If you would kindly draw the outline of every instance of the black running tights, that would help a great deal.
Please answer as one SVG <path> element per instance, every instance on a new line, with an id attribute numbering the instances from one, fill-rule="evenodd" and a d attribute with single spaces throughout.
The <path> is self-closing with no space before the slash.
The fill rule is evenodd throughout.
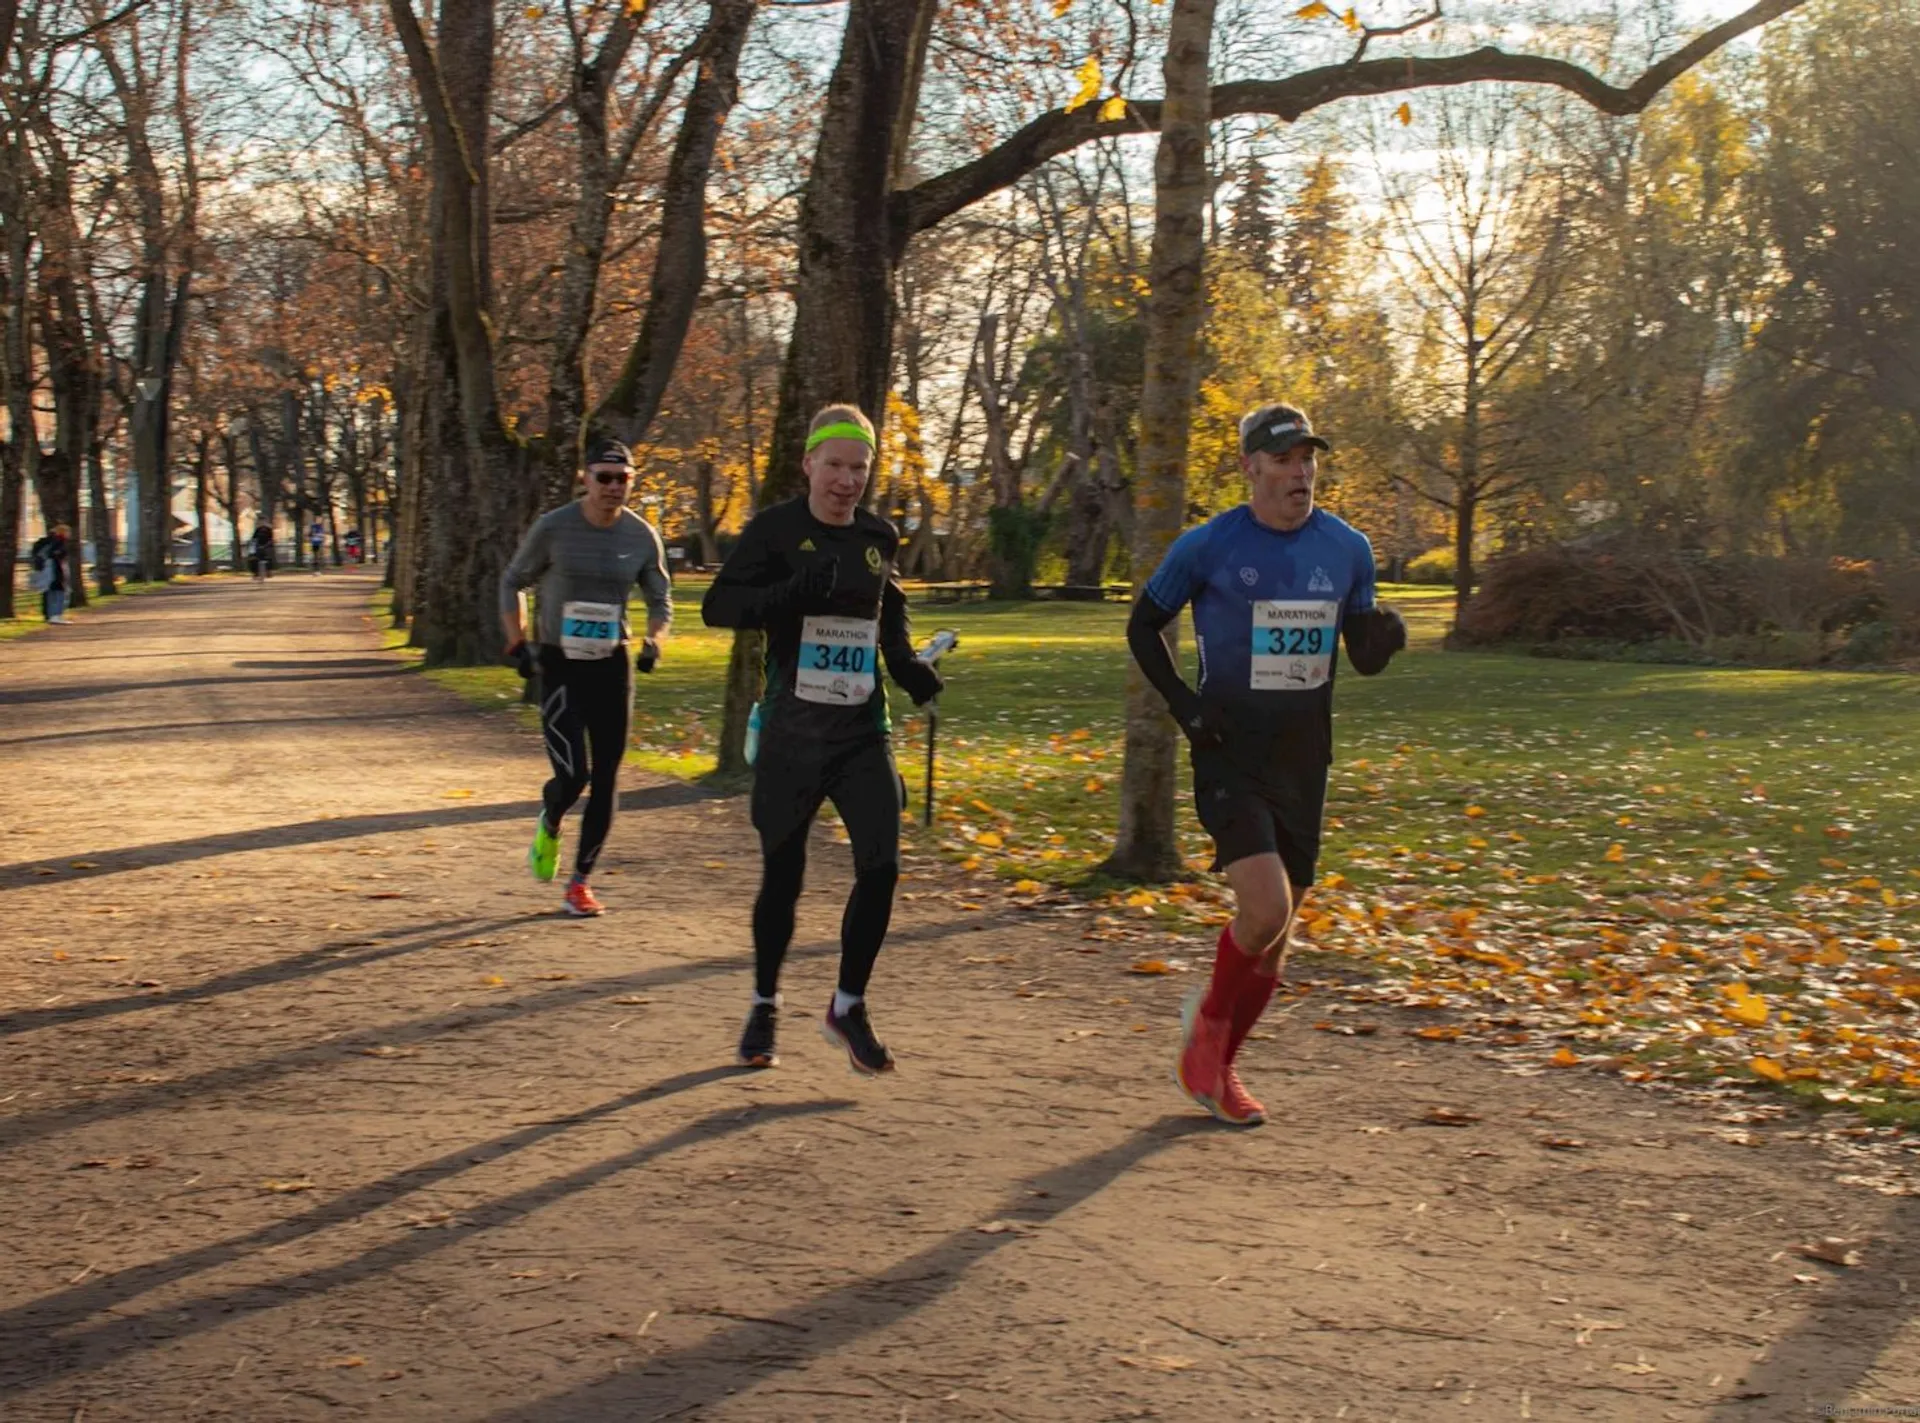
<path id="1" fill-rule="evenodd" d="M 796 906 L 805 876 L 808 833 L 820 805 L 830 798 L 850 832 L 856 875 L 842 918 L 838 989 L 856 997 L 864 995 L 890 922 L 899 869 L 900 781 L 886 741 L 879 741 L 819 760 L 783 757 L 775 748 L 763 746 L 756 772 L 753 800 L 754 822 L 762 841 L 763 879 L 753 912 L 756 993 L 772 998 L 794 931 Z"/>
<path id="2" fill-rule="evenodd" d="M 605 659 L 569 661 L 558 649 L 543 646 L 540 653 L 543 734 L 553 773 L 543 788 L 544 817 L 549 828 L 557 834 L 564 814 L 587 791 L 576 857 L 576 871 L 582 878 L 590 875 L 608 836 L 614 815 L 618 770 L 627 745 L 632 697 L 632 671 L 624 646 Z"/>

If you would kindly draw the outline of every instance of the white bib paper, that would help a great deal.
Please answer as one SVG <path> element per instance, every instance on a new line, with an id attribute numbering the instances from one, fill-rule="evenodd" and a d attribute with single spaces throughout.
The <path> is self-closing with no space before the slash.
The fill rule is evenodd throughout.
<path id="1" fill-rule="evenodd" d="M 1259 600 L 1251 604 L 1251 687 L 1255 690 L 1310 690 L 1328 683 L 1338 626 L 1339 603 L 1326 601 Z"/>
<path id="2" fill-rule="evenodd" d="M 850 617 L 810 616 L 803 621 L 794 689 L 799 700 L 832 705 L 861 705 L 871 698 L 875 687 L 877 620 Z"/>
<path id="3" fill-rule="evenodd" d="M 612 655 L 620 641 L 622 608 L 618 605 L 570 600 L 563 605 L 561 624 L 561 646 L 565 656 L 572 660 L 600 660 Z"/>

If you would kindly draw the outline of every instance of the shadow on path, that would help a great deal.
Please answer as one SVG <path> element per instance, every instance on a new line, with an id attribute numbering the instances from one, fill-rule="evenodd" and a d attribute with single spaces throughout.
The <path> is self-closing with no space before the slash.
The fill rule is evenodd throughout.
<path id="1" fill-rule="evenodd" d="M 444 944 L 456 934 L 483 933 L 547 916 L 542 912 L 531 911 L 481 922 L 468 916 L 376 933 L 376 938 L 391 940 L 426 935 L 412 942 L 367 947 L 364 934 L 345 942 L 329 944 L 225 974 L 183 988 L 117 996 L 66 1005 L 23 1010 L 0 1016 L 0 1038 L 48 1027 L 210 999 L 253 988 L 353 968 Z"/>
<path id="2" fill-rule="evenodd" d="M 89 879 L 120 872 L 186 862 L 226 854 L 315 844 L 374 835 L 532 818 L 542 807 L 538 798 L 520 801 L 473 804 L 342 817 L 236 831 L 132 847 L 81 852 L 0 866 L 0 889 L 17 889 L 66 875 L 75 859 L 92 862 L 92 868 L 78 873 Z M 621 793 L 619 810 L 638 811 L 720 798 L 722 793 L 686 782 L 667 782 Z"/>
<path id="3" fill-rule="evenodd" d="M 0 1152 L 92 1123 L 131 1116 L 153 1108 L 191 1106 L 216 1093 L 237 1087 L 256 1087 L 303 1070 L 356 1057 L 366 1046 L 402 1046 L 469 1029 L 482 1029 L 575 1007 L 599 998 L 732 974 L 750 979 L 751 955 L 743 949 L 720 956 L 686 961 L 618 976 L 581 981 L 506 1002 L 464 1005 L 421 1018 L 343 1032 L 260 1059 L 213 1068 L 182 1078 L 149 1084 L 99 1101 L 62 1104 L 0 1119 Z M 1013 917 L 969 915 L 963 919 L 914 926 L 890 933 L 889 942 L 899 944 L 984 930 Z M 836 941 L 798 947 L 788 955 L 788 963 L 839 956 Z M 715 1042 L 714 1054 L 731 1056 L 731 1042 Z"/>
<path id="4" fill-rule="evenodd" d="M 437 718 L 473 717 L 486 714 L 484 709 L 460 706 L 450 706 L 439 709 L 399 709 L 387 711 L 317 716 L 291 716 L 222 720 L 218 726 L 223 735 L 241 727 L 302 727 L 320 724 L 348 724 L 402 721 L 415 722 Z M 0 737 L 0 747 L 104 738 L 120 738 L 136 743 L 156 736 L 174 733 L 204 735 L 208 728 L 206 720 L 138 725 L 120 725 L 11 737 Z"/>
<path id="5" fill-rule="evenodd" d="M 372 669 L 357 666 L 339 671 L 311 671 L 265 676 L 200 676 L 142 683 L 136 682 L 91 683 L 0 691 L 0 705 L 12 705 L 75 701 L 129 692 L 164 691 L 205 686 L 234 686 L 382 678 L 406 675 L 413 670 L 408 664 L 392 663 Z"/>
<path id="6" fill-rule="evenodd" d="M 1029 1177 L 1011 1191 L 997 1214 L 1016 1228 L 990 1235 L 971 1224 L 878 1275 L 854 1282 L 777 1313 L 764 1322 L 744 1324 L 691 1347 L 655 1356 L 643 1371 L 615 1374 L 568 1391 L 491 1414 L 484 1423 L 580 1423 L 693 1413 L 768 1377 L 802 1368 L 867 1335 L 891 1327 L 957 1288 L 975 1265 L 1099 1193 L 1133 1167 L 1187 1136 L 1222 1129 L 1208 1119 L 1180 1114 L 1143 1126 L 1114 1146 Z"/>
<path id="7" fill-rule="evenodd" d="M 820 1115 L 854 1107 L 849 1099 L 732 1108 L 712 1113 L 652 1142 L 473 1208 L 452 1227 L 430 1230 L 414 1229 L 346 1260 L 258 1284 L 242 1285 L 136 1315 L 122 1314 L 56 1339 L 48 1336 L 46 1320 L 16 1323 L 8 1314 L 0 1340 L 0 1394 L 14 1393 L 68 1373 L 102 1368 L 127 1355 L 230 1323 L 237 1317 L 282 1306 L 381 1275 L 519 1221 L 531 1213 L 674 1152 L 712 1141 L 762 1122 Z M 732 1069 L 712 1069 L 669 1080 L 540 1129 L 540 1135 L 673 1091 L 681 1091 L 731 1074 Z M 381 1190 L 401 1194 L 417 1185 L 395 1190 L 391 1179 L 349 1195 L 355 1207 L 337 1218 L 343 1220 L 385 1204 Z M 670 1210 L 671 1197 L 642 1191 L 634 1198 Z M 206 1248 L 215 1253 L 240 1250 L 247 1241 Z M 293 1239 L 336 1221 L 323 1220 L 294 1233 Z M 222 1263 L 214 1258 L 195 1268 Z"/>
<path id="8" fill-rule="evenodd" d="M 429 1161 L 355 1188 L 303 1214 L 271 1223 L 245 1235 L 206 1245 L 164 1259 L 89 1278 L 86 1283 L 0 1311 L 0 1345 L 13 1333 L 65 1329 L 83 1323 L 89 1316 L 161 1286 L 216 1267 L 261 1248 L 285 1244 L 370 1213 L 415 1192 L 451 1179 L 475 1166 L 487 1164 L 560 1133 L 635 1106 L 750 1071 L 744 1067 L 716 1066 L 680 1075 L 610 1099 L 579 1112 L 530 1125 L 489 1141 L 460 1147 Z"/>
<path id="9" fill-rule="evenodd" d="M 1761 1423 L 1787 1417 L 1854 1416 L 1864 1420 L 1894 1417 L 1886 1405 L 1900 1405 L 1908 1416 L 1920 1416 L 1920 1397 L 1879 1397 L 1872 1378 L 1877 1365 L 1920 1311 L 1920 1201 L 1903 1196 L 1876 1227 L 1876 1236 L 1864 1247 L 1865 1263 L 1860 1269 L 1833 1271 L 1809 1263 L 1807 1269 L 1838 1276 L 1806 1306 L 1804 1316 L 1731 1386 L 1731 1395 L 1703 1416 L 1703 1423 Z"/>

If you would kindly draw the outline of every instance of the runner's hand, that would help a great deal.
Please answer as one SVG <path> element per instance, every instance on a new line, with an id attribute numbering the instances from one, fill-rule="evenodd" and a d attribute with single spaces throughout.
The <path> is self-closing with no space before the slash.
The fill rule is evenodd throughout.
<path id="1" fill-rule="evenodd" d="M 514 666 L 519 676 L 530 680 L 534 675 L 535 663 L 531 647 L 525 639 L 520 639 L 505 651 L 505 660 Z"/>
<path id="2" fill-rule="evenodd" d="M 932 666 L 915 658 L 904 662 L 894 674 L 895 680 L 908 694 L 916 706 L 924 705 L 943 691 L 944 681 Z"/>
<path id="3" fill-rule="evenodd" d="M 654 639 L 648 638 L 643 641 L 635 659 L 635 666 L 638 672 L 648 674 L 653 672 L 659 660 L 660 648 Z"/>
<path id="4" fill-rule="evenodd" d="M 1176 722 L 1194 750 L 1217 750 L 1225 744 L 1221 729 L 1209 721 L 1199 699 L 1196 697 L 1173 711 Z"/>
<path id="5" fill-rule="evenodd" d="M 788 588 L 794 607 L 801 612 L 816 611 L 830 600 L 837 582 L 838 566 L 835 558 L 828 556 L 814 559 L 794 574 L 789 581 Z"/>

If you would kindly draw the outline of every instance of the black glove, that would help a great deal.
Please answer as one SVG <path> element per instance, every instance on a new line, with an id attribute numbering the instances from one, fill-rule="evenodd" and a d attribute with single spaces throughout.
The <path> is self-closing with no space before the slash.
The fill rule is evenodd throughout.
<path id="1" fill-rule="evenodd" d="M 505 658 L 515 669 L 520 677 L 531 680 L 535 671 L 535 660 L 531 645 L 523 638 L 505 651 Z"/>
<path id="2" fill-rule="evenodd" d="M 1398 610 L 1388 605 L 1381 605 L 1377 610 L 1378 616 L 1385 622 L 1389 649 L 1393 652 L 1404 650 L 1408 644 L 1408 631 L 1404 618 Z"/>
<path id="3" fill-rule="evenodd" d="M 819 611 L 830 601 L 836 585 L 838 573 L 837 559 L 829 556 L 814 559 L 791 576 L 787 586 L 789 602 L 796 611 L 805 612 Z"/>
<path id="4" fill-rule="evenodd" d="M 1220 728 L 1209 721 L 1198 697 L 1193 697 L 1172 710 L 1176 722 L 1194 750 L 1199 751 L 1220 749 L 1224 744 L 1224 737 Z"/>
<path id="5" fill-rule="evenodd" d="M 1349 658 L 1356 671 L 1365 676 L 1375 675 L 1384 669 L 1392 656 L 1407 647 L 1408 637 L 1405 621 L 1396 609 L 1383 605 L 1375 609 L 1351 615 L 1347 620 L 1346 635 Z"/>
<path id="6" fill-rule="evenodd" d="M 894 679 L 908 694 L 916 706 L 924 705 L 935 697 L 943 690 L 944 682 L 934 667 L 913 657 L 893 671 Z"/>
<path id="7" fill-rule="evenodd" d="M 656 641 L 648 637 L 642 643 L 635 657 L 635 666 L 638 672 L 648 675 L 654 671 L 660 656 L 660 649 Z"/>

